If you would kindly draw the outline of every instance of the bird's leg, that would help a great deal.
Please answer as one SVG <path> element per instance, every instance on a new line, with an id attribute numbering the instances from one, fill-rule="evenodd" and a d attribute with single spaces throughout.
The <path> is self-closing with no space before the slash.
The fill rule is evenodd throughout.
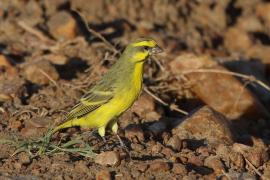
<path id="1" fill-rule="evenodd" d="M 119 141 L 121 146 L 124 147 L 125 147 L 125 145 L 118 134 L 117 135 L 118 129 L 117 119 L 118 120 L 117 118 L 114 118 L 110 123 L 109 125 L 112 131 L 117 137 Z"/>
<path id="2" fill-rule="evenodd" d="M 98 129 L 98 133 L 103 140 L 105 144 L 106 143 L 105 134 L 105 126 L 103 126 Z"/>

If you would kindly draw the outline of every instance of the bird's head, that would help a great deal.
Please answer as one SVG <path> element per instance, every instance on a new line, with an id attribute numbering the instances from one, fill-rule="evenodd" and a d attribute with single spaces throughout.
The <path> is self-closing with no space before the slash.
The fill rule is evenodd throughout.
<path id="1" fill-rule="evenodd" d="M 128 45 L 124 52 L 126 54 L 130 57 L 130 61 L 135 62 L 142 62 L 146 60 L 147 60 L 147 58 L 154 54 L 160 53 L 163 51 L 157 44 L 153 39 L 147 38 L 149 39 L 145 38 L 143 39 L 139 39 L 135 41 Z"/>

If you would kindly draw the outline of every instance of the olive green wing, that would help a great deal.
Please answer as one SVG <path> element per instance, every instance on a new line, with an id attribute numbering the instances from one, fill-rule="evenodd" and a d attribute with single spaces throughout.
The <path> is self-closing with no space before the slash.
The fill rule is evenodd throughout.
<path id="1" fill-rule="evenodd" d="M 68 114 L 65 120 L 71 120 L 71 119 L 83 117 L 85 115 L 95 110 L 104 104 L 105 104 L 111 100 L 113 98 L 114 94 L 114 89 L 112 88 L 105 87 L 101 85 L 99 86 L 97 86 L 92 89 L 81 98 L 78 104 L 76 104 Z"/>

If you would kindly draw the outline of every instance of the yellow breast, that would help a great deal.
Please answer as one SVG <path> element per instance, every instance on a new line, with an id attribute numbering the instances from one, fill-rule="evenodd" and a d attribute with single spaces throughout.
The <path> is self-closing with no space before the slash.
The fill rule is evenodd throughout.
<path id="1" fill-rule="evenodd" d="M 118 105 L 122 108 L 118 108 L 122 110 L 117 114 L 119 115 L 125 111 L 132 105 L 139 95 L 142 87 L 142 78 L 143 66 L 143 62 L 136 64 L 133 72 L 132 77 L 129 83 L 131 83 L 125 87 L 122 90 L 121 88 L 121 93 L 119 93 L 119 97 L 116 98 L 118 102 Z"/>

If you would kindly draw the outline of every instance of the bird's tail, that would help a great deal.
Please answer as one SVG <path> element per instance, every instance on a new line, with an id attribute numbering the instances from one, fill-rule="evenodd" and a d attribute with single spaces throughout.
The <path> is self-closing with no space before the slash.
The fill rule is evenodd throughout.
<path id="1" fill-rule="evenodd" d="M 79 119 L 74 119 L 70 120 L 66 122 L 65 122 L 62 124 L 53 129 L 52 134 L 53 134 L 62 129 L 69 128 L 74 126 L 78 126 L 79 124 Z"/>

